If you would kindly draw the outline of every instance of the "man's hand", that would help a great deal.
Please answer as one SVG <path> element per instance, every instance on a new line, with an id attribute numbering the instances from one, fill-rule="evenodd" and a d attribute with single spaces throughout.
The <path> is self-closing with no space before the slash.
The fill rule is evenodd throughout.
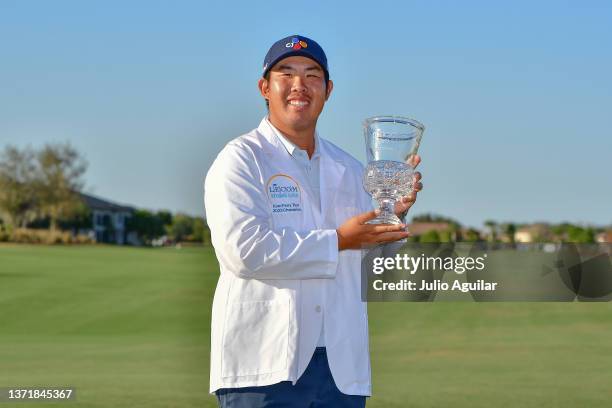
<path id="1" fill-rule="evenodd" d="M 360 214 L 349 219 L 336 230 L 338 238 L 338 250 L 351 249 L 361 249 L 363 246 L 381 243 L 396 241 L 407 237 L 411 234 L 404 230 L 405 224 L 394 225 L 390 224 L 365 224 L 366 222 L 375 218 L 379 212 L 376 210 Z"/>
<path id="2" fill-rule="evenodd" d="M 415 172 L 413 176 L 413 191 L 396 202 L 395 209 L 395 213 L 398 217 L 402 218 L 405 214 L 412 206 L 415 202 L 417 197 L 417 193 L 422 190 L 423 186 L 420 181 L 422 177 L 421 172 Z M 416 155 L 412 156 L 408 163 L 410 165 L 415 169 L 421 161 L 420 155 Z"/>

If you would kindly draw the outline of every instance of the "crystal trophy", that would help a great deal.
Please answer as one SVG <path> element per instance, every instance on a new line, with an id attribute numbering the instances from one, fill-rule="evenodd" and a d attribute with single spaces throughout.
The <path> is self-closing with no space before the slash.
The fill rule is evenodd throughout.
<path id="1" fill-rule="evenodd" d="M 402 220 L 395 214 L 395 203 L 403 197 L 407 195 L 413 190 L 414 158 L 418 150 L 424 129 L 423 125 L 415 120 L 398 116 L 377 116 L 364 120 L 364 131 L 366 147 L 367 165 L 364 173 L 363 184 L 365 189 L 379 205 L 380 213 L 376 218 L 367 223 L 371 224 L 401 224 Z"/>

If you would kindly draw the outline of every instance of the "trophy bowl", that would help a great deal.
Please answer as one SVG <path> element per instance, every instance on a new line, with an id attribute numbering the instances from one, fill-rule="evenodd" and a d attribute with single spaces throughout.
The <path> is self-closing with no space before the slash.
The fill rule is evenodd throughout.
<path id="1" fill-rule="evenodd" d="M 366 147 L 367 165 L 364 172 L 363 181 L 364 188 L 378 204 L 381 213 L 368 224 L 401 224 L 402 220 L 395 214 L 395 204 L 402 197 L 408 195 L 413 189 L 414 162 L 413 158 L 417 153 L 424 130 L 424 126 L 416 120 L 399 116 L 378 116 L 369 118 L 364 121 L 364 132 Z"/>

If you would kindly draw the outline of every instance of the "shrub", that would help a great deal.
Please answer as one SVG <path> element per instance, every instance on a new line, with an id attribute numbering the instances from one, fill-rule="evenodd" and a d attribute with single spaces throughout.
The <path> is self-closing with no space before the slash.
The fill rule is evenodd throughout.
<path id="1" fill-rule="evenodd" d="M 21 228 L 17 228 L 12 231 L 12 233 L 8 235 L 8 241 L 17 243 L 38 244 L 84 244 L 93 243 L 92 239 L 85 235 L 73 235 L 71 232 L 55 230 L 57 231 L 31 229 Z"/>
<path id="2" fill-rule="evenodd" d="M 8 231 L 1 225 L 0 226 L 0 242 L 8 242 L 10 238 L 10 235 Z"/>

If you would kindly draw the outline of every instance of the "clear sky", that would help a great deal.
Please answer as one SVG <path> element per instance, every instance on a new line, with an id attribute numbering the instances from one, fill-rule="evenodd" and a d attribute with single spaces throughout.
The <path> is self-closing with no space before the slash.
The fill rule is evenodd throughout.
<path id="1" fill-rule="evenodd" d="M 318 123 L 319 133 L 363 161 L 365 157 L 361 121 L 378 113 L 411 116 L 426 125 L 421 151 L 424 188 L 412 213 L 432 212 L 454 217 L 465 224 L 479 227 L 484 219 L 523 222 L 542 221 L 611 224 L 612 216 L 612 1 L 438 2 L 432 1 L 302 2 L 110 1 L 0 1 L 0 148 L 7 144 L 40 146 L 46 142 L 69 141 L 88 158 L 87 191 L 111 200 L 141 207 L 203 214 L 202 181 L 213 159 L 227 141 L 256 127 L 265 113 L 265 105 L 256 88 L 264 56 L 272 42 L 297 32 L 317 40 L 326 51 L 335 88 Z"/>

